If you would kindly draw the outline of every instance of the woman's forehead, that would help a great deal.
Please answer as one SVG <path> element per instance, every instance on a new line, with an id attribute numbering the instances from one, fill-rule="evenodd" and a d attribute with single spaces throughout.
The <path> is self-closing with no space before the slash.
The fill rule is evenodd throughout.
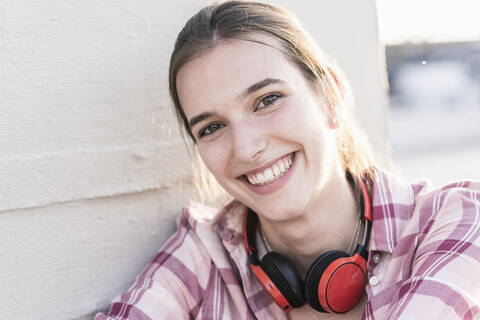
<path id="1" fill-rule="evenodd" d="M 246 74 L 250 74 L 253 76 L 257 73 L 274 71 L 272 67 L 274 63 L 279 67 L 278 63 L 289 63 L 280 51 L 268 45 L 261 43 L 244 40 L 233 40 L 235 41 L 223 42 L 210 49 L 205 53 L 191 60 L 181 67 L 177 75 L 177 84 L 191 79 L 192 73 L 196 76 L 198 74 L 208 79 L 212 78 L 236 76 Z M 249 72 L 241 72 L 244 70 Z"/>
<path id="2" fill-rule="evenodd" d="M 244 90 L 253 84 L 268 78 L 280 79 L 285 82 L 292 82 L 293 86 L 300 73 L 298 69 L 290 60 L 286 59 L 282 52 L 272 46 L 257 42 L 242 40 L 235 40 L 218 45 L 204 54 L 190 61 L 180 68 L 177 77 L 177 88 L 181 103 L 184 108 L 193 103 L 197 104 L 203 100 L 209 104 L 222 103 L 222 100 L 235 98 L 240 96 Z M 211 101 L 216 99 L 221 101 Z"/>

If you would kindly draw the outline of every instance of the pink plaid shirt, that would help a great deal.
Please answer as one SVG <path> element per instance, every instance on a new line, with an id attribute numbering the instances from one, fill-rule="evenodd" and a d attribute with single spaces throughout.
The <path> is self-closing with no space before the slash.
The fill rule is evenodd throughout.
<path id="1" fill-rule="evenodd" d="M 480 319 L 480 182 L 457 182 L 432 191 L 426 183 L 409 184 L 378 170 L 373 192 L 373 222 L 367 271 L 369 280 L 366 289 L 368 300 L 361 318 L 370 320 L 393 319 Z M 242 236 L 244 205 L 234 201 L 217 214 L 214 209 L 197 204 L 193 204 L 186 208 L 178 219 L 178 229 L 138 277 L 128 291 L 114 298 L 108 314 L 97 314 L 94 320 L 133 319 L 138 320 L 163 319 L 288 319 L 286 315 L 266 292 L 250 270 Z"/>

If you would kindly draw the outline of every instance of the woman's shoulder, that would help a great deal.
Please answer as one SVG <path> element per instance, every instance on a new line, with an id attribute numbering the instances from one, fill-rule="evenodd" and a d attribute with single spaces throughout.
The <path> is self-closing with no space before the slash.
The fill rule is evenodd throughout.
<path id="1" fill-rule="evenodd" d="M 423 237 L 429 233 L 434 233 L 439 230 L 451 230 L 458 226 L 476 226 L 480 221 L 480 181 L 458 181 L 439 187 L 435 187 L 426 180 L 418 180 L 414 182 L 410 182 L 392 173 L 378 170 L 376 176 L 373 192 L 373 226 L 372 237 L 375 243 L 372 247 L 384 249 L 391 252 L 402 240 Z"/>
<path id="2" fill-rule="evenodd" d="M 420 215 L 421 213 L 434 217 L 440 215 L 447 215 L 451 218 L 457 217 L 459 219 L 466 219 L 468 220 L 472 218 L 476 221 L 480 208 L 480 181 L 468 180 L 459 180 L 445 185 L 427 190 L 418 194 L 415 200 L 416 207 L 418 207 Z"/>
<path id="3" fill-rule="evenodd" d="M 459 211 L 480 205 L 479 199 L 480 191 L 480 181 L 470 180 L 462 180 L 456 181 L 437 187 L 433 186 L 427 179 L 419 179 L 412 182 L 408 181 L 400 176 L 378 169 L 376 177 L 373 196 L 374 198 L 374 205 L 378 207 L 388 207 L 395 208 L 399 211 L 403 211 L 403 219 L 410 217 L 418 210 L 417 214 L 427 215 L 432 214 L 444 208 L 444 204 L 460 204 L 467 205 Z"/>
<path id="4" fill-rule="evenodd" d="M 417 209 L 420 226 L 421 238 L 428 243 L 434 242 L 442 243 L 440 246 L 444 247 L 457 246 L 461 244 L 480 244 L 480 182 L 463 180 L 450 183 L 446 185 L 439 187 L 419 196 L 417 200 Z"/>

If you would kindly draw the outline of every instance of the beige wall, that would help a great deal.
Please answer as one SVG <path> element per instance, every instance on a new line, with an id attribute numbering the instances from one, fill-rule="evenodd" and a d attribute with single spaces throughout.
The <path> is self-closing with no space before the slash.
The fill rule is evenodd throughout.
<path id="1" fill-rule="evenodd" d="M 92 0 L 68 1 L 3 0 L 0 5 L 0 262 L 0 319 L 90 319 L 95 311 L 105 309 L 113 296 L 125 289 L 172 231 L 174 216 L 191 196 L 190 180 L 190 162 L 176 127 L 167 91 L 167 67 L 175 36 L 187 18 L 202 5 L 205 1 L 183 0 L 96 1 Z M 350 78 L 361 110 L 361 118 L 378 148 L 384 143 L 386 128 L 385 105 L 386 97 L 381 78 L 383 71 L 379 57 L 374 2 L 341 0 L 305 1 L 286 0 L 278 2 L 296 13 L 325 49 L 335 56 Z"/>

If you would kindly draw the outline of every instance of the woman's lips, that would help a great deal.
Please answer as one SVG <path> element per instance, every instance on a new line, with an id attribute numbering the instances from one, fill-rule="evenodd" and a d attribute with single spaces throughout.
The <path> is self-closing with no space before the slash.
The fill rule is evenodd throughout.
<path id="1" fill-rule="evenodd" d="M 250 171 L 245 175 L 242 176 L 242 182 L 246 184 L 249 189 L 254 192 L 263 195 L 269 194 L 274 192 L 281 188 L 286 183 L 287 183 L 294 170 L 296 163 L 296 153 L 294 152 L 272 162 L 258 169 Z M 275 175 L 273 170 L 278 170 L 280 174 Z M 283 163 L 284 169 L 280 168 Z M 281 169 L 285 171 L 280 172 Z"/>
<path id="2" fill-rule="evenodd" d="M 255 172 L 246 174 L 247 179 L 251 184 L 256 185 L 262 185 L 270 183 L 276 180 L 282 176 L 288 171 L 291 166 L 293 162 L 293 153 L 288 155 L 284 156 L 279 159 L 275 161 L 269 166 L 261 170 L 255 170 Z"/>

